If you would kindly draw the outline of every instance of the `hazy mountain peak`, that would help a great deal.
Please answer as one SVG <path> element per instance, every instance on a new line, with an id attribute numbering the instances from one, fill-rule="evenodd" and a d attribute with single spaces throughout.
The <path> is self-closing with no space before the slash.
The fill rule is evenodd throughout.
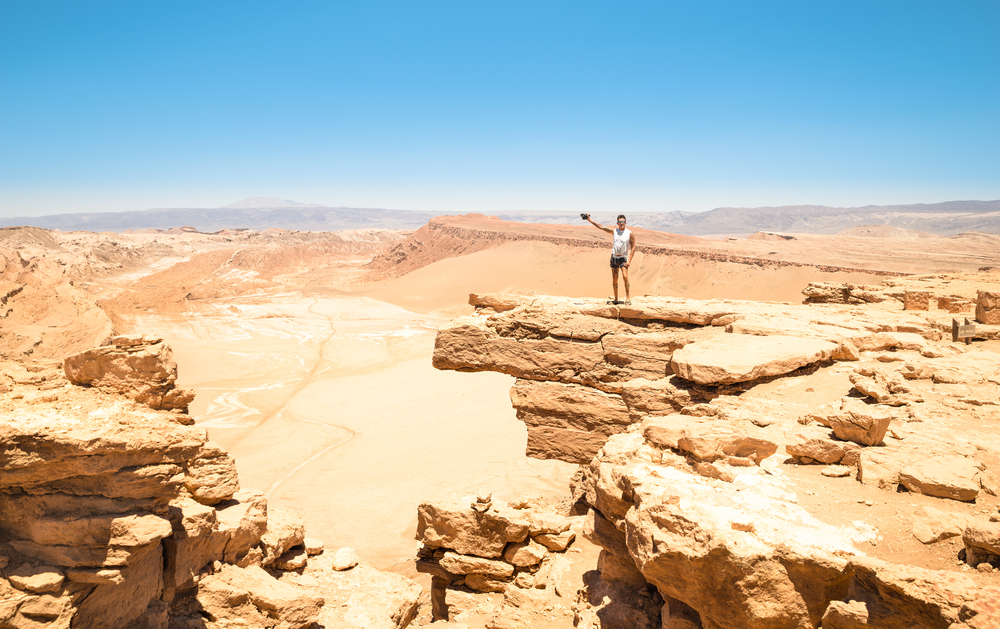
<path id="1" fill-rule="evenodd" d="M 292 200 L 285 200 L 273 197 L 250 197 L 222 207 L 219 209 L 251 209 L 272 208 L 295 207 L 323 207 L 318 204 L 297 202 Z"/>

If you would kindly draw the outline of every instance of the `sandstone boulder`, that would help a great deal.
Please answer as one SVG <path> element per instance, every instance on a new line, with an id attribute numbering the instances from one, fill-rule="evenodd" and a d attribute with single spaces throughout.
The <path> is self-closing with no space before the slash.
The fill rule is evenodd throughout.
<path id="1" fill-rule="evenodd" d="M 305 527 L 301 516 L 297 511 L 290 509 L 273 509 L 268 509 L 267 518 L 267 529 L 260 541 L 262 547 L 264 551 L 263 565 L 267 566 L 293 547 L 303 545 L 305 538 Z"/>
<path id="2" fill-rule="evenodd" d="M 968 518 L 962 514 L 944 511 L 928 506 L 917 507 L 914 516 L 912 531 L 914 537 L 924 544 L 930 544 L 953 537 L 961 536 L 967 525 Z"/>
<path id="3" fill-rule="evenodd" d="M 524 541 L 528 535 L 530 524 L 518 511 L 500 506 L 484 512 L 472 509 L 471 504 L 476 500 L 472 495 L 437 504 L 422 503 L 418 508 L 417 539 L 432 548 L 447 548 L 463 555 L 472 555 L 489 559 L 501 556 L 507 543 Z"/>
<path id="4" fill-rule="evenodd" d="M 172 357 L 172 350 L 159 338 L 135 335 L 114 337 L 111 345 L 91 349 L 67 357 L 64 362 L 65 375 L 73 384 L 91 386 L 107 392 L 119 394 L 156 409 L 177 409 L 185 411 L 194 397 L 193 391 L 176 388 L 177 367 Z"/>
<path id="5" fill-rule="evenodd" d="M 717 385 L 751 381 L 766 377 L 786 374 L 804 366 L 831 359 L 837 345 L 828 341 L 784 336 L 755 336 L 739 334 L 728 334 L 692 343 L 674 352 L 671 364 L 673 372 L 683 378 L 701 384 Z"/>
<path id="6" fill-rule="evenodd" d="M 981 463 L 972 459 L 960 456 L 939 455 L 924 458 L 901 469 L 899 476 L 899 482 L 912 492 L 967 502 L 974 501 L 980 490 L 979 477 L 983 467 Z"/>
<path id="7" fill-rule="evenodd" d="M 806 457 L 815 462 L 823 464 L 836 464 L 843 460 L 850 448 L 857 448 L 853 444 L 835 440 L 829 437 L 829 431 L 818 429 L 807 429 L 797 430 L 786 437 L 787 441 L 785 445 L 786 452 L 791 456 L 799 458 Z"/>
<path id="8" fill-rule="evenodd" d="M 304 628 L 318 622 L 320 610 L 324 603 L 324 599 L 301 589 L 277 580 L 258 566 L 240 568 L 230 565 L 224 565 L 219 573 L 205 580 L 217 579 L 232 588 L 233 594 L 229 597 L 229 601 L 242 600 L 244 592 L 251 603 L 265 615 L 281 622 L 290 629 Z M 217 614 L 225 618 L 225 613 L 216 611 Z"/>
<path id="9" fill-rule="evenodd" d="M 974 568 L 991 557 L 1000 556 L 1000 522 L 970 522 L 962 533 L 962 540 L 965 544 L 965 561 Z"/>
<path id="10" fill-rule="evenodd" d="M 188 463 L 185 479 L 185 486 L 197 501 L 207 505 L 212 505 L 231 498 L 240 489 L 238 476 L 234 460 L 216 444 L 209 441 L 203 447 L 196 457 Z"/>
<path id="11" fill-rule="evenodd" d="M 977 293 L 975 319 L 979 323 L 993 325 L 1000 325 L 1000 292 L 979 290 Z"/>
<path id="12" fill-rule="evenodd" d="M 494 578 L 506 580 L 512 578 L 514 574 L 514 567 L 508 562 L 493 560 L 446 551 L 440 562 L 441 567 L 451 574 L 461 575 L 474 574 L 480 574 Z"/>
<path id="13" fill-rule="evenodd" d="M 845 404 L 840 413 L 829 416 L 827 420 L 837 438 L 864 446 L 881 445 L 893 417 L 887 410 L 874 406 L 859 404 Z"/>
<path id="14" fill-rule="evenodd" d="M 503 554 L 504 560 L 514 566 L 521 568 L 525 568 L 539 564 L 548 552 L 545 547 L 531 539 L 528 539 L 521 542 L 515 542 L 510 544 L 505 550 Z"/>
<path id="15" fill-rule="evenodd" d="M 930 293 L 926 291 L 915 291 L 907 290 L 904 294 L 904 310 L 928 310 L 930 301 Z"/>

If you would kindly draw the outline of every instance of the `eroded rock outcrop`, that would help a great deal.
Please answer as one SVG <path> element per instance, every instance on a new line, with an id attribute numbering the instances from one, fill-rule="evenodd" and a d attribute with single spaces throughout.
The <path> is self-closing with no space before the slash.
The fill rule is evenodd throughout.
<path id="1" fill-rule="evenodd" d="M 186 411 L 189 403 L 195 398 L 192 390 L 176 388 L 177 366 L 173 359 L 170 347 L 160 338 L 141 335 L 125 335 L 111 338 L 109 345 L 90 349 L 67 357 L 64 362 L 65 375 L 73 384 L 92 386 L 105 392 L 119 394 L 155 409 Z"/>
<path id="2" fill-rule="evenodd" d="M 590 510 L 582 533 L 603 549 L 598 566 L 602 581 L 656 590 L 662 627 L 728 629 L 787 627 L 933 627 L 963 629 L 1000 622 L 1000 610 L 992 606 L 1000 591 L 987 575 L 1000 564 L 1000 540 L 982 514 L 997 510 L 998 483 L 993 465 L 1000 454 L 988 432 L 969 428 L 1000 420 L 1000 376 L 993 347 L 954 345 L 942 333 L 941 312 L 903 311 L 904 291 L 892 286 L 808 305 L 637 298 L 627 309 L 585 299 L 472 295 L 477 314 L 441 328 L 433 362 L 440 368 L 499 371 L 517 376 L 510 399 L 528 428 L 528 455 L 582 463 L 584 471 L 573 496 Z M 902 566 L 880 541 L 901 535 L 917 563 Z M 608 348 L 626 341 L 645 366 L 610 360 Z M 577 620 L 599 626 L 602 618 L 583 614 Z"/>

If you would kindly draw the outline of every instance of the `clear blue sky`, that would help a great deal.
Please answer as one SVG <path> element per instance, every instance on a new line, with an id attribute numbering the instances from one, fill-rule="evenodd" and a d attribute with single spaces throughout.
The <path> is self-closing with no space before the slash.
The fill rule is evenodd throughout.
<path id="1" fill-rule="evenodd" d="M 250 196 L 271 196 L 323 204 L 439 211 L 568 210 L 699 211 L 720 207 L 810 203 L 839 206 L 1000 198 L 1000 1 L 985 1 L 598 2 L 436 1 L 361 2 L 91 1 L 0 0 L 0 216 L 176 207 L 216 207 Z"/>

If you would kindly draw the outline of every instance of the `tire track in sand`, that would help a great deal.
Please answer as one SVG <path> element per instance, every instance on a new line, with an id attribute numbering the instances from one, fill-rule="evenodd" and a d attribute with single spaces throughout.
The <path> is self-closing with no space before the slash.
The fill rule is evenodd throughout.
<path id="1" fill-rule="evenodd" d="M 329 428 L 333 428 L 343 432 L 342 436 L 333 443 L 323 448 L 299 463 L 271 484 L 265 493 L 267 498 L 271 498 L 280 486 L 313 461 L 348 442 L 356 436 L 356 432 L 344 426 L 306 419 L 297 416 L 287 409 L 293 399 L 314 381 L 316 377 L 329 369 L 324 359 L 325 349 L 336 333 L 333 323 L 333 318 L 313 309 L 318 305 L 318 298 L 313 297 L 313 303 L 307 308 L 308 312 L 326 318 L 331 332 L 319 343 L 318 359 L 305 376 L 299 381 L 281 404 L 265 414 L 259 424 L 247 435 L 239 439 L 236 443 L 240 443 L 262 427 L 281 417 L 287 412 L 289 417 L 296 421 L 314 424 Z"/>

